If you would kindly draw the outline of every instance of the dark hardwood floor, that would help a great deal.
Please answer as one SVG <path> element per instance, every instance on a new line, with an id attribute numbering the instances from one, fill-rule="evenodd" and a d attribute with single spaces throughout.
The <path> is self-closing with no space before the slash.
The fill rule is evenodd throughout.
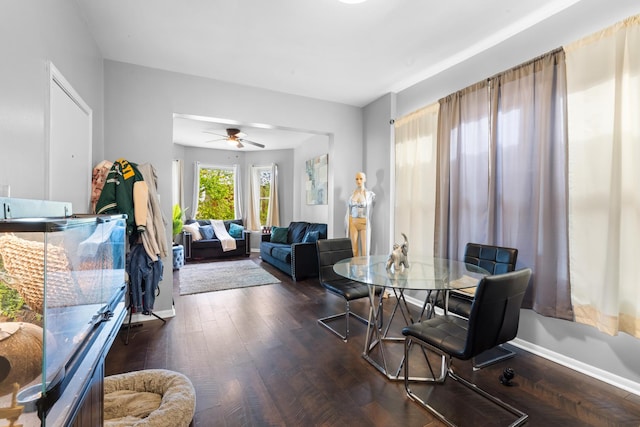
<path id="1" fill-rule="evenodd" d="M 282 280 L 281 284 L 270 285 L 183 296 L 179 296 L 179 272 L 174 272 L 174 295 L 176 315 L 164 324 L 158 320 L 150 320 L 132 328 L 128 346 L 124 344 L 124 329 L 116 340 L 106 359 L 106 375 L 152 368 L 162 368 L 181 372 L 191 379 L 197 394 L 196 412 L 192 425 L 198 426 L 442 426 L 431 414 L 406 397 L 402 383 L 388 380 L 361 357 L 366 327 L 353 320 L 349 342 L 345 343 L 316 322 L 318 318 L 343 310 L 344 302 L 337 297 L 329 294 L 313 279 L 295 282 L 253 255 L 251 259 Z M 640 397 L 624 391 L 514 347 L 516 358 L 473 372 L 470 362 L 454 361 L 455 371 L 506 402 L 529 414 L 528 426 L 640 426 Z M 471 392 L 450 379 L 445 384 L 424 389 L 439 408 L 461 425 L 476 426 L 508 425 L 509 421 L 499 409 L 476 398 Z M 506 366 L 512 367 L 516 373 L 513 387 L 504 386 L 497 380 Z M 356 312 L 367 313 L 366 301 L 357 301 L 351 305 Z M 392 306 L 393 298 L 384 303 L 387 310 Z M 398 344 L 397 355 L 403 350 Z"/>

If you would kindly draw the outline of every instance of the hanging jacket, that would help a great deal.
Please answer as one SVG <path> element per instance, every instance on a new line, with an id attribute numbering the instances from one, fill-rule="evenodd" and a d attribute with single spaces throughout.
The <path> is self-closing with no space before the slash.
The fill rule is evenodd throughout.
<path id="1" fill-rule="evenodd" d="M 154 261 L 158 261 L 158 256 L 162 258 L 168 256 L 168 248 L 165 224 L 168 224 L 162 213 L 157 192 L 157 176 L 155 168 L 149 162 L 138 166 L 138 168 L 144 179 L 147 184 L 148 192 L 148 204 L 146 224 L 146 231 L 141 234 L 141 239 L 148 256 Z"/>
<path id="2" fill-rule="evenodd" d="M 140 312 L 144 314 L 148 314 L 152 312 L 158 287 L 163 275 L 163 264 L 162 260 L 152 261 L 141 244 L 132 245 L 131 251 L 127 255 L 126 270 L 129 277 L 130 296 L 131 298 L 130 304 L 132 312 Z"/>
<path id="3" fill-rule="evenodd" d="M 121 158 L 116 160 L 110 169 L 96 205 L 96 214 L 110 214 L 119 213 L 127 215 L 127 234 L 130 235 L 135 231 L 140 232 L 144 232 L 146 228 L 148 201 L 148 190 L 142 175 L 137 168 L 137 164 L 129 162 L 125 159 Z"/>

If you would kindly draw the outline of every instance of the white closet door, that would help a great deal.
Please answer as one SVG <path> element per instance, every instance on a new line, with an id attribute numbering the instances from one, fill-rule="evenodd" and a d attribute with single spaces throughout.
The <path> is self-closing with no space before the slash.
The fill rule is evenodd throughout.
<path id="1" fill-rule="evenodd" d="M 92 111 L 73 89 L 54 66 L 50 63 L 50 99 L 49 122 L 48 165 L 48 180 L 47 187 L 49 200 L 71 202 L 73 213 L 90 213 L 90 203 L 92 168 L 91 158 L 92 144 Z"/>

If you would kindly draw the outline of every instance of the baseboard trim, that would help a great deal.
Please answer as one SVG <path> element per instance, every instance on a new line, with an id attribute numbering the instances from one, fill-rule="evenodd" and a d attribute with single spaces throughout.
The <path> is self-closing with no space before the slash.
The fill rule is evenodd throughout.
<path id="1" fill-rule="evenodd" d="M 537 355 L 546 359 L 604 382 L 636 395 L 640 396 L 640 383 L 635 382 L 593 366 L 548 349 L 518 338 L 508 342 L 512 345 Z"/>
<path id="2" fill-rule="evenodd" d="M 553 351 L 549 349 L 518 338 L 509 342 L 509 344 L 527 351 L 568 368 L 604 382 L 633 394 L 640 396 L 640 383 L 634 382 L 620 376 Z M 420 307 L 422 306 L 422 301 L 410 296 L 405 296 L 408 303 Z"/>

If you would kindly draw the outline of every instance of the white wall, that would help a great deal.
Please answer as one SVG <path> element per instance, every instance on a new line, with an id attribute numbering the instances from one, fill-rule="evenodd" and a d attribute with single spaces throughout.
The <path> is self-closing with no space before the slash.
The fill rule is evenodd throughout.
<path id="1" fill-rule="evenodd" d="M 313 133 L 329 135 L 328 153 L 334 171 L 331 197 L 339 201 L 344 187 L 352 185 L 351 171 L 362 167 L 362 113 L 360 108 L 263 90 L 107 60 L 105 64 L 105 159 L 123 157 L 138 163 L 151 162 L 158 170 L 158 187 L 163 211 L 169 219 L 171 212 L 171 163 L 175 153 L 183 152 L 172 143 L 173 113 L 179 113 L 230 119 L 250 123 L 266 123 L 280 127 L 307 130 Z M 167 310 L 172 304 L 171 275 L 165 275 L 155 310 Z M 290 188 L 280 194 L 284 210 L 280 219 L 287 223 L 294 217 L 293 206 L 288 206 Z M 333 230 L 336 219 L 343 221 L 344 209 L 329 205 L 329 228 Z M 285 187 L 298 176 L 287 168 L 299 166 L 282 164 L 280 178 Z M 247 153 L 246 162 L 256 160 Z M 185 162 L 185 171 L 193 167 Z"/>
<path id="2" fill-rule="evenodd" d="M 401 236 L 392 236 L 394 228 L 392 224 L 393 206 L 393 188 L 394 178 L 390 172 L 394 170 L 393 133 L 393 126 L 390 122 L 395 117 L 395 94 L 389 94 L 364 107 L 364 135 L 365 139 L 364 154 L 364 171 L 367 177 L 366 187 L 376 194 L 373 212 L 371 218 L 372 226 L 371 247 L 370 254 L 375 255 L 382 255 L 390 253 L 394 241 L 401 241 Z"/>
<path id="3" fill-rule="evenodd" d="M 294 221 L 303 221 L 321 223 L 329 223 L 330 211 L 329 207 L 331 202 L 325 205 L 306 205 L 306 162 L 314 158 L 329 152 L 329 136 L 316 135 L 308 139 L 303 146 L 295 150 L 293 165 L 294 169 L 294 184 L 293 193 Z M 335 231 L 332 226 L 328 231 L 328 235 L 332 236 Z M 329 167 L 332 162 L 332 158 L 328 157 Z M 331 193 L 331 187 L 328 187 L 329 193 Z M 284 226 L 289 223 L 283 223 Z"/>
<path id="4" fill-rule="evenodd" d="M 49 81 L 47 70 L 47 60 L 53 63 L 93 111 L 93 160 L 103 156 L 103 64 L 102 57 L 77 8 L 74 1 L 52 0 L 43 2 L 27 1 L 0 1 L 0 56 L 2 60 L 0 72 L 0 147 L 2 154 L 0 162 L 0 184 L 11 184 L 11 197 L 41 199 L 45 198 L 45 134 L 45 119 Z M 90 182 L 91 176 L 76 177 Z"/>
<path id="5" fill-rule="evenodd" d="M 371 170 L 370 161 L 377 156 L 369 156 L 370 152 L 385 153 L 389 144 L 384 138 L 390 135 L 387 130 L 383 129 L 381 123 L 388 121 L 388 111 L 395 112 L 400 117 L 435 102 L 440 98 L 566 44 L 603 29 L 627 17 L 640 13 L 640 2 L 633 0 L 623 0 L 612 2 L 593 0 L 583 0 L 544 24 L 544 37 L 531 38 L 524 32 L 489 50 L 441 73 L 425 80 L 391 97 L 385 96 L 365 108 L 365 147 L 367 170 Z M 640 354 L 640 341 L 625 334 L 612 337 L 599 332 L 594 328 L 572 322 L 543 317 L 530 310 L 523 310 L 517 342 L 530 350 L 562 363 L 588 371 L 598 377 L 640 394 L 640 358 L 633 356 Z M 394 205 L 391 200 L 386 208 L 392 210 Z M 385 232 L 376 228 L 374 235 Z M 378 104 L 383 102 L 387 108 Z"/>

